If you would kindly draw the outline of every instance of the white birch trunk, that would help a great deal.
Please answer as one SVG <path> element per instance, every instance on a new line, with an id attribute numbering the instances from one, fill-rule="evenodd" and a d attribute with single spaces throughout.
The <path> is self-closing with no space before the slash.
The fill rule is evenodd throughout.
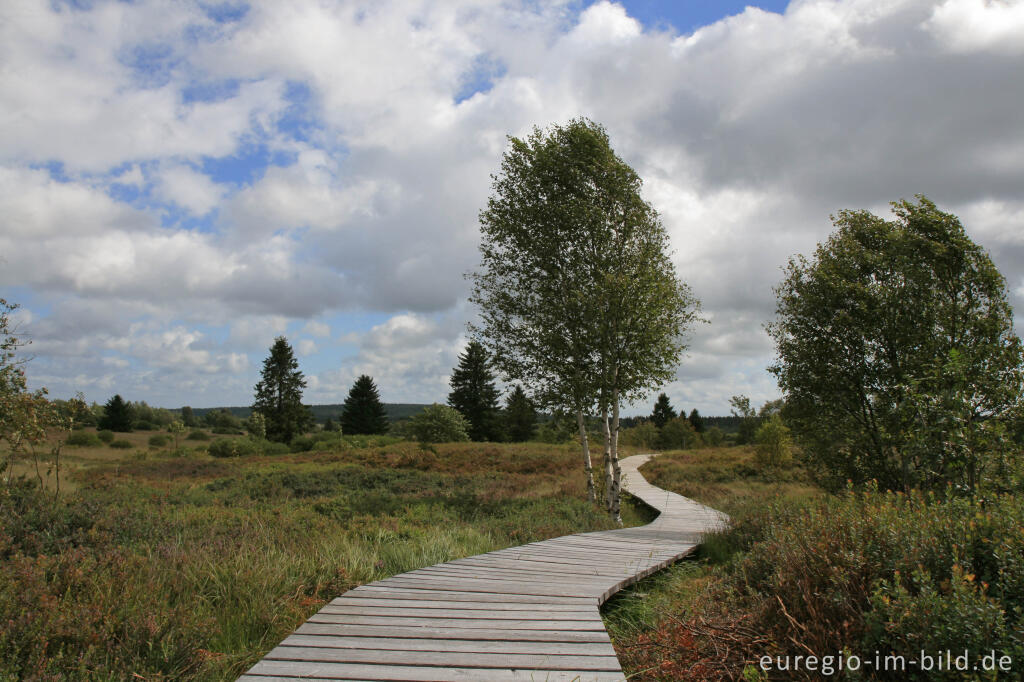
<path id="1" fill-rule="evenodd" d="M 613 389 L 612 424 L 610 436 L 611 450 L 610 460 L 613 471 L 612 484 L 612 500 L 610 513 L 616 523 L 621 526 L 623 522 L 621 516 L 621 471 L 618 454 L 618 441 L 620 421 L 620 411 L 618 389 Z"/>
<path id="2" fill-rule="evenodd" d="M 602 421 L 604 428 L 604 461 L 605 483 L 605 503 L 606 509 L 610 514 L 612 507 L 613 483 L 612 452 L 611 433 L 609 423 L 609 416 L 607 407 L 602 407 Z"/>
<path id="3" fill-rule="evenodd" d="M 592 461 L 589 449 L 589 442 L 584 417 L 582 410 L 577 410 L 577 421 L 579 429 L 584 460 L 584 465 L 587 483 L 588 502 L 596 502 L 596 491 L 593 473 Z"/>

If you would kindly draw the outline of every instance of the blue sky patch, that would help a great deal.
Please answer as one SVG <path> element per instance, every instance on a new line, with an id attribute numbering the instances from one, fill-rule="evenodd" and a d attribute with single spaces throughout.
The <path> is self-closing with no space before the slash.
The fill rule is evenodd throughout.
<path id="1" fill-rule="evenodd" d="M 660 0 L 625 0 L 621 2 L 628 14 L 642 23 L 646 29 L 664 29 L 671 27 L 681 34 L 690 34 L 697 29 L 715 22 L 724 17 L 742 13 L 747 6 L 755 6 L 765 10 L 777 13 L 783 13 L 788 5 L 788 0 L 718 0 L 711 2 L 704 0 L 675 0 L 671 2 Z"/>

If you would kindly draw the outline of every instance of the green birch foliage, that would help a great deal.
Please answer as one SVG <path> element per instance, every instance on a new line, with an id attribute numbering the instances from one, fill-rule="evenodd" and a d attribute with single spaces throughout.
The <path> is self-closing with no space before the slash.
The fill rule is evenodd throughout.
<path id="1" fill-rule="evenodd" d="M 278 336 L 270 349 L 270 354 L 264 361 L 261 377 L 255 388 L 255 398 L 252 408 L 254 412 L 261 413 L 265 420 L 265 433 L 268 440 L 287 443 L 310 428 L 313 422 L 312 415 L 308 407 L 302 404 L 302 390 L 307 385 L 290 345 L 284 336 Z"/>
<path id="2" fill-rule="evenodd" d="M 653 208 L 640 196 L 640 177 L 613 152 L 604 128 L 584 118 L 542 131 L 536 128 L 525 140 L 511 138 L 498 175 L 493 178 L 492 195 L 480 215 L 482 266 L 471 275 L 474 286 L 471 300 L 479 306 L 481 322 L 471 328 L 492 355 L 494 366 L 508 378 L 522 380 L 537 403 L 544 407 L 590 411 L 600 401 L 607 405 L 616 389 L 625 400 L 643 396 L 649 387 L 671 380 L 684 344 L 683 335 L 696 315 L 696 300 L 678 279 L 668 255 L 667 235 Z"/>
<path id="3" fill-rule="evenodd" d="M 1020 409 L 1022 385 L 1022 346 L 1013 329 L 1005 282 L 986 252 L 969 238 L 957 217 L 941 211 L 922 195 L 915 203 L 905 200 L 892 203 L 895 220 L 885 220 L 866 211 L 842 211 L 833 220 L 836 230 L 809 261 L 802 256 L 790 260 L 784 281 L 777 288 L 777 317 L 768 329 L 776 344 L 778 359 L 771 368 L 786 396 L 785 418 L 809 460 L 824 482 L 838 488 L 847 478 L 859 484 L 874 478 L 885 488 L 936 487 L 951 483 L 971 489 L 997 470 L 990 454 L 1007 448 L 1006 425 Z"/>

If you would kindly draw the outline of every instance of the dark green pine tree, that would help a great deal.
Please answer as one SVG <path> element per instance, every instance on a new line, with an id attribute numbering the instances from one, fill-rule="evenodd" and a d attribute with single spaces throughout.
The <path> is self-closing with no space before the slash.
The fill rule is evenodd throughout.
<path id="1" fill-rule="evenodd" d="M 668 397 L 665 393 L 661 393 L 658 397 L 651 416 L 651 420 L 657 428 L 661 428 L 672 419 L 676 418 L 677 414 L 674 408 L 672 407 Z"/>
<path id="2" fill-rule="evenodd" d="M 132 431 L 133 414 L 130 404 L 124 401 L 120 395 L 116 393 L 104 406 L 104 416 L 99 422 L 99 428 L 119 432 L 128 432 Z"/>
<path id="3" fill-rule="evenodd" d="M 688 418 L 689 422 L 697 433 L 702 433 L 704 430 L 704 422 L 697 409 L 695 407 L 691 412 Z"/>
<path id="4" fill-rule="evenodd" d="M 298 364 L 291 347 L 283 335 L 276 338 L 270 349 L 270 354 L 264 362 L 260 380 L 255 387 L 255 399 L 252 407 L 253 411 L 262 413 L 266 421 L 266 436 L 268 440 L 287 443 L 310 428 L 313 423 L 313 417 L 308 407 L 301 404 L 302 390 L 306 385 L 303 374 L 298 368 Z"/>
<path id="5" fill-rule="evenodd" d="M 389 423 L 384 405 L 382 404 L 378 390 L 370 376 L 362 374 L 354 383 L 345 401 L 341 417 L 342 433 L 347 434 L 383 434 L 388 431 Z"/>
<path id="6" fill-rule="evenodd" d="M 501 441 L 501 430 L 498 415 L 498 392 L 494 384 L 494 377 L 490 371 L 487 353 L 482 344 L 475 340 L 470 342 L 463 354 L 459 356 L 459 365 L 454 369 L 450 381 L 451 391 L 448 397 L 448 404 L 460 412 L 470 424 L 469 435 L 472 441 Z"/>
<path id="7" fill-rule="evenodd" d="M 517 384 L 514 390 L 507 398 L 505 414 L 506 422 L 506 429 L 510 442 L 523 442 L 531 440 L 536 429 L 537 415 L 532 403 L 521 386 Z"/>

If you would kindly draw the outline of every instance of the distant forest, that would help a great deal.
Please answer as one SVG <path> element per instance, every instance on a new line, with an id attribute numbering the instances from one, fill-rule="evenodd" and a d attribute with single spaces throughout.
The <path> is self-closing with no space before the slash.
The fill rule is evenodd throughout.
<path id="1" fill-rule="evenodd" d="M 393 423 L 410 417 L 429 406 L 425 404 L 402 403 L 383 403 L 389 420 Z M 335 422 L 339 421 L 343 408 L 343 404 L 309 405 L 316 423 L 323 424 L 329 418 Z M 716 426 L 725 433 L 735 433 L 738 429 L 741 418 L 734 416 L 702 417 L 705 429 Z M 207 413 L 219 410 L 228 410 L 233 416 L 243 419 L 248 418 L 251 413 L 251 406 L 234 406 L 228 407 L 192 408 L 196 418 L 201 418 Z M 635 426 L 647 420 L 649 416 L 622 417 L 621 427 L 626 428 Z M 540 414 L 540 421 L 550 420 L 550 415 Z"/>

